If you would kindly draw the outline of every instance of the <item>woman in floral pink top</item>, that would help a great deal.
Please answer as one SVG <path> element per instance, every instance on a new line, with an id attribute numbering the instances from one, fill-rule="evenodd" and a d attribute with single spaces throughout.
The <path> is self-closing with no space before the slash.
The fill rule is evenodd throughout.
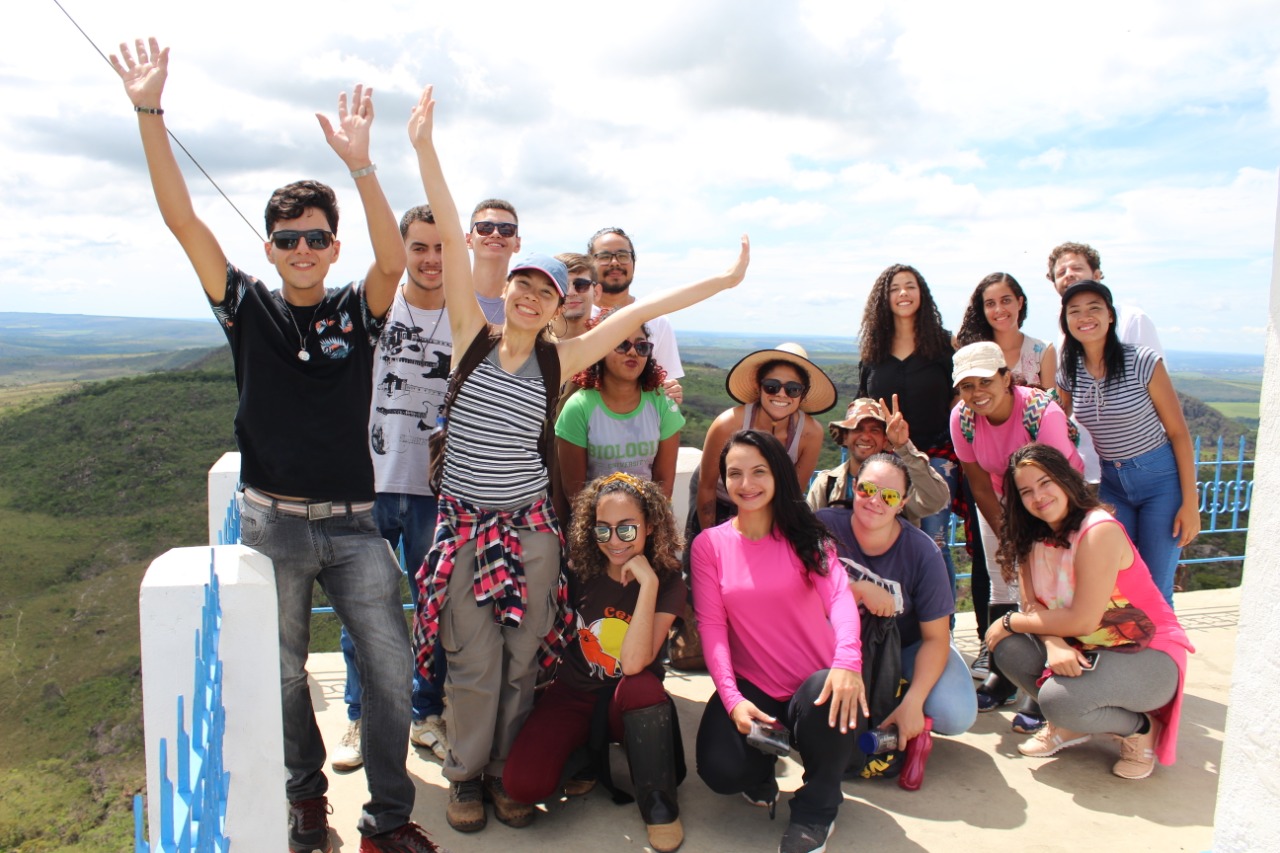
<path id="1" fill-rule="evenodd" d="M 1171 764 L 1174 760 L 1188 651 L 1195 651 L 1121 524 L 1102 505 L 1058 449 L 1034 443 L 1014 452 L 1005 475 L 1005 535 L 999 556 L 1002 570 L 1012 576 L 1016 565 L 1023 597 L 1022 612 L 1011 612 L 988 629 L 987 642 L 998 665 L 1018 686 L 1036 696 L 1049 723 L 1018 749 L 1026 756 L 1046 757 L 1091 739 L 1093 734 L 1111 733 L 1120 737 L 1120 756 L 1112 771 L 1126 780 L 1149 777 L 1156 763 Z"/>

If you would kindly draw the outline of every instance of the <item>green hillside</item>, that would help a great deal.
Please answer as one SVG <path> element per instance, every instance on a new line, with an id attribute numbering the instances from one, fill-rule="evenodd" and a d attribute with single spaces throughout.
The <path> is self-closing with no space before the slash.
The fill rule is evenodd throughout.
<path id="1" fill-rule="evenodd" d="M 0 655 L 0 678 L 7 687 L 0 695 L 0 849 L 8 851 L 96 851 L 132 849 L 131 796 L 144 786 L 137 595 L 140 581 L 150 560 L 169 548 L 206 541 L 205 472 L 234 442 L 231 430 L 235 401 L 234 381 L 228 370 L 169 373 L 91 384 L 42 405 L 0 413 Z"/>

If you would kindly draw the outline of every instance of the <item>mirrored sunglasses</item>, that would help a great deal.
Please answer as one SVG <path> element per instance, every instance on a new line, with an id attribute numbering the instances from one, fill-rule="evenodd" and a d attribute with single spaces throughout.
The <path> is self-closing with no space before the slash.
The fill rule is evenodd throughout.
<path id="1" fill-rule="evenodd" d="M 627 543 L 635 541 L 638 535 L 639 524 L 621 524 L 614 527 L 604 524 L 598 524 L 593 527 L 596 542 L 603 545 L 610 541 L 616 529 L 617 538 L 622 542 Z"/>
<path id="2" fill-rule="evenodd" d="M 878 494 L 889 508 L 896 508 L 902 501 L 902 493 L 898 490 L 890 488 L 883 488 L 869 481 L 861 481 L 856 487 L 859 494 L 867 498 L 872 498 Z"/>

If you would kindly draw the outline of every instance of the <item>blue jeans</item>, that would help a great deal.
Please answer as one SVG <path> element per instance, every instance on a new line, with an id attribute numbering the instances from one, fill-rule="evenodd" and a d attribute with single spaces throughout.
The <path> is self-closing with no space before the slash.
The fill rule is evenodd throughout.
<path id="1" fill-rule="evenodd" d="M 957 735 L 968 731 L 975 722 L 977 715 L 977 699 L 968 665 L 954 646 L 950 646 L 946 667 L 926 698 L 923 708 L 923 713 L 933 719 L 933 732 L 945 735 Z M 916 642 L 901 649 L 901 663 L 903 676 L 908 679 L 913 677 L 916 657 L 922 642 Z"/>
<path id="2" fill-rule="evenodd" d="M 437 509 L 437 497 L 395 493 L 378 493 L 372 514 L 380 533 L 394 549 L 401 545 L 412 602 L 417 605 L 418 589 L 415 576 L 433 541 Z M 412 679 L 411 707 L 413 719 L 417 721 L 443 713 L 443 685 L 447 666 L 442 649 L 437 645 L 435 659 L 436 681 L 429 680 L 415 670 Z M 362 715 L 362 688 L 360 674 L 356 662 L 355 646 L 344 624 L 340 636 L 340 643 L 346 664 L 346 683 L 344 695 L 349 721 L 359 720 Z"/>
<path id="3" fill-rule="evenodd" d="M 277 597 L 285 765 L 288 773 L 286 792 L 290 802 L 318 797 L 326 793 L 328 784 L 322 768 L 327 754 L 316 722 L 306 672 L 314 582 L 320 584 L 340 618 L 351 630 L 364 680 L 365 714 L 362 740 L 369 797 L 358 825 L 362 834 L 369 835 L 392 831 L 409 821 L 416 792 L 406 768 L 409 712 L 402 694 L 413 667 L 409 637 L 400 600 L 400 572 L 389 546 L 379 535 L 371 513 L 343 515 L 312 521 L 241 501 L 241 542 L 273 560 Z"/>
<path id="4" fill-rule="evenodd" d="M 921 519 L 920 526 L 922 530 L 933 538 L 941 550 L 949 577 L 954 600 L 957 588 L 956 579 L 956 572 L 952 559 L 951 550 L 947 543 L 952 513 L 950 503 L 956 498 L 960 475 L 959 466 L 950 460 L 936 457 L 929 457 L 931 467 L 938 473 L 947 484 L 950 491 L 950 500 L 947 506 L 934 515 Z"/>
<path id="5" fill-rule="evenodd" d="M 1114 507 L 1114 515 L 1123 525 L 1148 568 L 1156 586 L 1171 606 L 1175 573 L 1181 550 L 1172 534 L 1174 519 L 1182 504 L 1182 495 L 1176 460 L 1170 443 L 1129 460 L 1101 460 L 1100 499 Z"/>

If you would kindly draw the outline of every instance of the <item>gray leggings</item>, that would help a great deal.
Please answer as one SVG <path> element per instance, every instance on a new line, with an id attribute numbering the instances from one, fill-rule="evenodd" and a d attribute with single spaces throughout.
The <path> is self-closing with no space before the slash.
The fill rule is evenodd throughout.
<path id="1" fill-rule="evenodd" d="M 1075 677 L 1051 676 L 1039 688 L 1035 685 L 1045 668 L 1046 650 L 1042 641 L 1033 635 L 1015 634 L 1002 640 L 993 652 L 995 663 L 1008 678 L 1038 700 L 1046 718 L 1058 726 L 1081 733 L 1113 733 L 1126 737 L 1137 732 L 1143 721 L 1143 713 L 1164 707 L 1173 699 L 1178 688 L 1179 672 L 1176 662 L 1166 653 L 1150 648 L 1134 653 L 1101 650 L 1096 668 Z"/>

